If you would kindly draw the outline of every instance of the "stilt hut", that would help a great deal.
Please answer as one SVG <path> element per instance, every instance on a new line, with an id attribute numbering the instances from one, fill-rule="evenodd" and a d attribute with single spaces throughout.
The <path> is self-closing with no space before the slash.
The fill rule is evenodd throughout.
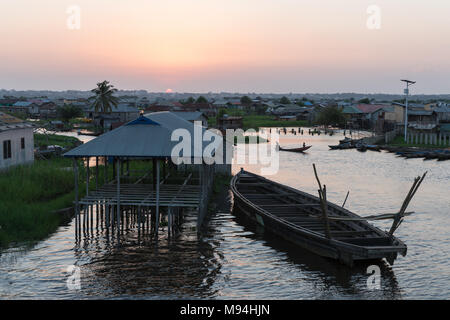
<path id="1" fill-rule="evenodd" d="M 177 214 L 184 208 L 194 208 L 198 210 L 197 228 L 200 228 L 206 213 L 209 192 L 212 186 L 215 165 L 206 159 L 208 155 L 203 152 L 208 143 L 202 140 L 207 128 L 195 125 L 169 112 L 158 112 L 140 117 L 116 129 L 102 135 L 64 154 L 65 157 L 73 158 L 75 178 L 75 228 L 77 237 L 87 230 L 94 228 L 94 211 L 96 218 L 96 229 L 100 225 L 118 239 L 123 232 L 124 221 L 135 220 L 140 233 L 151 225 L 157 240 L 162 208 L 166 213 L 169 235 L 173 230 L 174 222 L 177 218 Z M 141 172 L 140 176 L 130 178 L 130 161 L 144 160 L 151 163 L 153 169 Z M 174 151 L 180 142 L 173 134 L 179 128 L 181 132 L 190 135 L 188 146 L 174 155 Z M 79 191 L 79 167 L 81 162 L 85 167 L 86 194 L 82 196 Z M 178 164 L 181 159 L 193 163 L 196 170 L 179 170 L 173 162 L 174 158 Z M 178 182 L 169 182 L 170 167 L 176 171 Z M 103 185 L 99 180 L 99 163 L 103 163 Z M 95 158 L 95 170 L 91 171 L 92 162 Z M 91 178 L 95 178 L 95 188 L 93 184 Z M 223 139 L 218 134 L 215 139 Z M 108 165 L 113 167 L 112 173 Z"/>

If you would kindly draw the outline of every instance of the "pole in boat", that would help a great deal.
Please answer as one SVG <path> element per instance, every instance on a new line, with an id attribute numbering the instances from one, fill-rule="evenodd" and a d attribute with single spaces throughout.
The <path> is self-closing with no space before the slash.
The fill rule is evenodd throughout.
<path id="1" fill-rule="evenodd" d="M 325 184 L 323 189 L 319 179 L 315 165 L 313 163 L 313 167 L 316 179 L 319 185 L 319 191 L 318 189 L 319 197 L 321 202 L 321 206 L 322 210 L 324 223 L 325 227 L 325 233 L 326 237 L 330 239 L 332 237 L 331 236 L 328 217 L 327 210 L 328 204 L 327 206 L 326 193 L 326 188 Z"/>
<path id="2" fill-rule="evenodd" d="M 400 225 L 402 222 L 405 215 L 405 211 L 411 200 L 417 191 L 420 185 L 423 181 L 427 173 L 426 171 L 421 178 L 419 175 L 417 178 L 415 178 L 414 182 L 403 203 L 401 208 L 395 217 L 393 223 L 389 232 L 389 235 L 392 236 L 395 231 Z"/>

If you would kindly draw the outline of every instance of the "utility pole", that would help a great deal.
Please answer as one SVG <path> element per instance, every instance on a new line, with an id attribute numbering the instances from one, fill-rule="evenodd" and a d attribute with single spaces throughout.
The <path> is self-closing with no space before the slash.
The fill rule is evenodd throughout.
<path id="1" fill-rule="evenodd" d="M 401 81 L 406 83 L 406 89 L 404 89 L 404 92 L 406 96 L 405 99 L 405 108 L 404 133 L 404 140 L 406 143 L 407 139 L 407 134 L 408 116 L 408 100 L 409 90 L 409 86 L 416 83 L 417 82 L 413 81 L 402 79 Z"/>

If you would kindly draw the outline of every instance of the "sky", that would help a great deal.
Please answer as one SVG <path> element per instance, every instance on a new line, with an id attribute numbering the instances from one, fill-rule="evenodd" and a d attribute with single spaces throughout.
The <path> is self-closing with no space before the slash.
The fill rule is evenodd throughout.
<path id="1" fill-rule="evenodd" d="M 316 93 L 356 92 L 363 93 L 403 93 L 403 78 L 417 81 L 410 93 L 425 94 L 450 93 L 450 1 L 446 0 L 244 0 L 16 0 L 0 0 L 0 42 L 0 88 L 22 90 L 90 90 L 101 80 L 108 80 L 119 89 L 161 92 L 169 89 L 175 92 Z"/>

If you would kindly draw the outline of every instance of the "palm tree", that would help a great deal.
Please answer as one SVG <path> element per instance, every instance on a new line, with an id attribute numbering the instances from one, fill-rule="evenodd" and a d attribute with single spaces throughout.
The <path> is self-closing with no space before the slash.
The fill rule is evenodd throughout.
<path id="1" fill-rule="evenodd" d="M 116 109 L 120 99 L 112 95 L 118 91 L 113 85 L 109 84 L 109 81 L 105 81 L 97 83 L 97 88 L 91 90 L 91 92 L 95 93 L 95 95 L 89 99 L 95 99 L 93 103 L 94 110 L 95 112 L 110 113 L 113 105 Z"/>

